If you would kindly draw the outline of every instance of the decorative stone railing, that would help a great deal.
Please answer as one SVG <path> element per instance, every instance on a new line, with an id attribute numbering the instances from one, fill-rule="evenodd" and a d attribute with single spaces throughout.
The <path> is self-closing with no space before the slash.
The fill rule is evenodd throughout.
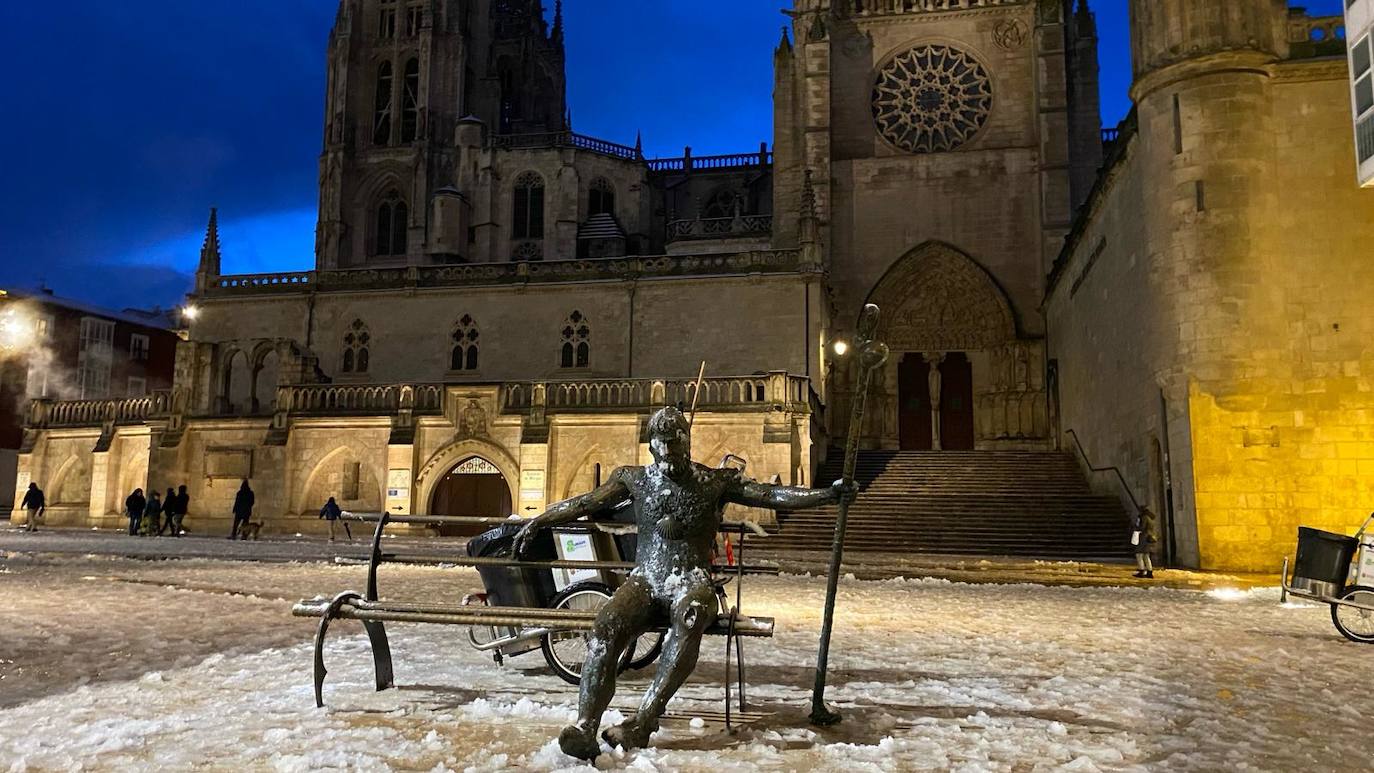
<path id="1" fill-rule="evenodd" d="M 515 262 L 315 271 L 296 274 L 229 276 L 217 278 L 203 294 L 208 298 L 287 293 L 431 288 L 595 281 L 613 281 L 662 277 L 796 272 L 807 268 L 800 250 L 763 250 L 716 254 L 658 256 L 559 261 Z"/>
<path id="2" fill-rule="evenodd" d="M 173 391 L 161 390 L 144 397 L 120 399 L 57 401 L 41 399 L 30 402 L 25 426 L 36 429 L 75 428 L 100 427 L 109 424 L 134 424 L 143 422 L 155 416 L 169 414 L 173 409 Z"/>
<path id="3" fill-rule="evenodd" d="M 570 132 L 506 135 L 499 135 L 492 138 L 491 147 L 498 149 L 532 149 L 573 148 L 621 159 L 636 161 L 644 159 L 642 152 L 637 148 Z"/>
<path id="4" fill-rule="evenodd" d="M 749 236 L 769 235 L 772 231 L 773 217 L 769 215 L 743 215 L 736 217 L 670 221 L 668 225 L 667 242 L 691 239 L 724 239 Z"/>
<path id="5" fill-rule="evenodd" d="M 289 273 L 222 276 L 217 278 L 212 286 L 216 289 L 233 290 L 250 290 L 255 293 L 282 291 L 294 292 L 305 289 L 315 281 L 314 272 L 287 272 Z"/>
<path id="6" fill-rule="evenodd" d="M 1308 16 L 1297 9 L 1290 9 L 1288 24 L 1288 41 L 1290 45 L 1290 57 L 1295 58 L 1310 58 L 1326 56 L 1342 56 L 1346 53 L 1345 24 L 1344 17 L 1339 15 L 1314 17 Z"/>
<path id="7" fill-rule="evenodd" d="M 649 169 L 653 172 L 690 172 L 697 171 L 738 169 L 756 167 L 770 167 L 773 162 L 773 153 L 764 146 L 759 152 L 749 153 L 693 157 L 689 147 L 683 157 L 664 159 L 654 159 L 647 162 Z"/>
<path id="8" fill-rule="evenodd" d="M 384 416 L 391 415 L 403 409 L 412 410 L 417 415 L 437 415 L 442 412 L 445 387 L 441 384 L 334 385 L 336 384 L 284 386 L 278 389 L 276 410 L 292 416 L 318 416 L 361 415 Z"/>
<path id="9" fill-rule="evenodd" d="M 847 0 L 835 5 L 835 15 L 848 18 L 955 11 L 960 10 L 1025 4 L 1028 0 Z"/>
<path id="10" fill-rule="evenodd" d="M 812 407 L 812 393 L 808 378 L 777 372 L 759 376 L 709 378 L 702 382 L 698 401 L 696 380 L 607 379 L 549 382 L 515 382 L 502 385 L 502 410 L 507 413 L 524 413 L 541 408 L 548 413 L 645 411 L 668 405 L 696 406 L 704 410 L 758 410 L 765 406 L 780 406 L 797 412 L 809 412 Z"/>

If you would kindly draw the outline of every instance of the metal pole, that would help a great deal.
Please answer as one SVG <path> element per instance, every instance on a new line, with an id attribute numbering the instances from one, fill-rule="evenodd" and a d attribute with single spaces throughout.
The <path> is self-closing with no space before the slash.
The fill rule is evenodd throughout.
<path id="1" fill-rule="evenodd" d="M 876 305 L 867 304 L 860 318 L 858 338 L 854 348 L 858 361 L 858 379 L 854 394 L 844 460 L 843 481 L 853 484 L 856 468 L 858 450 L 869 384 L 872 373 L 886 362 L 889 353 L 886 345 L 873 339 L 876 334 L 880 311 Z M 839 506 L 831 557 L 827 577 L 827 590 L 812 699 L 812 709 L 809 720 L 812 724 L 826 726 L 839 723 L 841 715 L 827 708 L 824 701 L 830 644 L 849 508 L 849 502 L 843 499 Z"/>
<path id="2" fill-rule="evenodd" d="M 704 372 L 706 368 L 706 361 L 702 361 L 697 379 L 695 385 L 689 419 L 689 427 L 694 426 L 695 417 L 699 403 L 700 393 L 704 380 Z"/>

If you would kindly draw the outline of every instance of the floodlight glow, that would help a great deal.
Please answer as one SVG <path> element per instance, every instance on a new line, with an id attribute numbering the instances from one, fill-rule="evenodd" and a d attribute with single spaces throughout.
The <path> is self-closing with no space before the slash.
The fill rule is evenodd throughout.
<path id="1" fill-rule="evenodd" d="M 836 341 L 833 346 L 833 349 L 836 355 L 842 357 L 846 355 L 849 349 L 849 344 L 844 341 Z"/>

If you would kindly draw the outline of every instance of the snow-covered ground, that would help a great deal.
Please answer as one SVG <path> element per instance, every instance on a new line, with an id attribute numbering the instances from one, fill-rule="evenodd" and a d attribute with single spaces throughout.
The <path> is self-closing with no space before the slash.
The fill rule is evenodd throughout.
<path id="1" fill-rule="evenodd" d="M 842 583 L 828 695 L 848 719 L 834 730 L 814 731 L 805 724 L 824 583 L 817 577 L 750 578 L 745 608 L 780 620 L 776 639 L 748 642 L 751 710 L 765 716 L 734 735 L 680 721 L 666 723 L 652 750 L 602 755 L 601 768 L 637 770 L 1313 770 L 1368 768 L 1364 716 L 1374 714 L 1372 651 L 1340 639 L 1323 608 L 1278 605 L 1274 589 L 1212 594 L 1162 589 L 1098 589 L 892 580 Z M 357 567 L 234 564 L 212 561 L 136 562 L 107 557 L 0 561 L 0 770 L 466 770 L 586 770 L 559 752 L 553 738 L 574 715 L 575 692 L 546 671 L 537 651 L 499 668 L 466 645 L 461 629 L 392 625 L 399 690 L 373 693 L 367 644 L 356 624 L 339 623 L 327 651 L 326 709 L 314 709 L 310 683 L 310 624 L 289 618 L 287 599 L 360 585 Z M 707 640 L 701 668 L 672 707 L 676 713 L 721 709 L 723 640 Z M 389 566 L 382 588 L 412 598 L 433 587 L 446 596 L 478 586 L 475 573 Z M 628 712 L 651 675 L 627 674 L 616 707 Z M 6 684 L 23 686 L 24 698 L 5 700 Z M 29 659 L 48 664 L 39 675 L 20 668 Z"/>

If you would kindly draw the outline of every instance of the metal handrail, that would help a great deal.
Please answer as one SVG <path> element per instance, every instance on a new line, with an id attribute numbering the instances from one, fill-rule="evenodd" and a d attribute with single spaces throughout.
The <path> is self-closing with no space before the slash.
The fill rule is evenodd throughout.
<path id="1" fill-rule="evenodd" d="M 1141 506 L 1131 490 L 1120 469 L 1116 466 L 1104 467 L 1094 466 L 1085 451 L 1082 443 L 1074 429 L 1068 429 L 1065 433 L 1073 438 L 1075 446 L 1084 463 L 1091 472 L 1110 472 L 1114 473 L 1121 487 L 1137 512 L 1141 511 Z"/>

